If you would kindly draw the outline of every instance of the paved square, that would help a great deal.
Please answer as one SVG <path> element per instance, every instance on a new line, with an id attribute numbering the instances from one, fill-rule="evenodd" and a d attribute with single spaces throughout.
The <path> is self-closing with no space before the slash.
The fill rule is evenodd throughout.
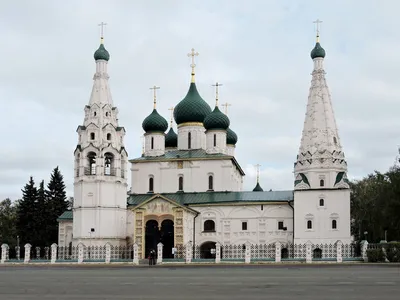
<path id="1" fill-rule="evenodd" d="M 339 299 L 343 300 L 356 299 L 395 299 L 400 291 L 400 270 L 399 266 L 343 265 L 311 265 L 267 266 L 212 266 L 152 267 L 112 266 L 108 267 L 82 266 L 71 267 L 5 266 L 0 266 L 0 299 L 136 299 L 172 299 L 176 300 L 209 299 L 249 300 L 254 299 Z"/>

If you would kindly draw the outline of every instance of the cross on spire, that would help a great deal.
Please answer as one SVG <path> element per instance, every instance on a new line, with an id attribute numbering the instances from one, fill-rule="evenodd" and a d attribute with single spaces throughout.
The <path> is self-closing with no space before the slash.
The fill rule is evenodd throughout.
<path id="1" fill-rule="evenodd" d="M 227 102 L 221 105 L 225 107 L 225 114 L 228 115 L 228 106 L 229 106 L 233 105 L 231 104 Z"/>
<path id="2" fill-rule="evenodd" d="M 170 119 L 171 126 L 172 128 L 173 120 L 173 115 L 174 107 L 169 107 L 171 108 L 167 109 L 171 111 L 171 121 Z"/>
<path id="3" fill-rule="evenodd" d="M 219 94 L 219 90 L 218 88 L 223 85 L 223 84 L 216 82 L 216 84 L 211 85 L 215 87 L 216 87 L 216 106 L 218 107 Z"/>
<path id="4" fill-rule="evenodd" d="M 195 69 L 196 65 L 195 62 L 194 57 L 199 55 L 199 53 L 194 51 L 196 50 L 193 48 L 192 48 L 190 53 L 187 54 L 189 58 L 190 56 L 192 61 L 191 64 L 192 65 L 190 65 L 192 69 L 191 78 L 191 82 L 194 83 L 195 81 Z"/>
<path id="5" fill-rule="evenodd" d="M 260 164 L 256 164 L 255 167 L 256 167 L 257 175 L 257 183 L 259 183 L 260 169 L 261 164 L 260 166 Z"/>
<path id="6" fill-rule="evenodd" d="M 153 87 L 149 88 L 149 89 L 153 90 L 153 97 L 154 105 L 154 109 L 156 109 L 156 90 L 161 88 L 159 86 L 158 88 L 155 84 Z"/>
<path id="7" fill-rule="evenodd" d="M 319 24 L 323 22 L 322 21 L 318 19 L 312 23 L 315 23 L 316 24 L 317 38 L 317 42 L 319 42 Z"/>
<path id="8" fill-rule="evenodd" d="M 103 42 L 104 36 L 104 26 L 108 25 L 106 24 L 108 23 L 100 22 L 102 23 L 98 24 L 98 26 L 101 26 L 101 42 Z"/>

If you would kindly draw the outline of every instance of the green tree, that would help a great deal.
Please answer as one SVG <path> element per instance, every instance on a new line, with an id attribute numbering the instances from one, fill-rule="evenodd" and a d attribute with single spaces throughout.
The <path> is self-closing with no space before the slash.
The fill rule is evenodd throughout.
<path id="1" fill-rule="evenodd" d="M 48 210 L 46 198 L 46 192 L 44 184 L 44 180 L 42 180 L 37 191 L 37 200 L 35 204 L 35 224 L 36 230 L 38 234 L 37 244 L 35 246 L 43 247 L 48 246 L 48 235 L 47 231 L 48 215 Z"/>
<path id="2" fill-rule="evenodd" d="M 16 203 L 12 203 L 12 201 L 8 198 L 0 202 L 0 244 L 7 243 L 11 248 L 16 246 L 17 238 L 16 220 L 17 218 L 17 207 Z"/>
<path id="3" fill-rule="evenodd" d="M 58 242 L 58 224 L 57 219 L 62 213 L 68 209 L 68 203 L 66 195 L 65 186 L 61 172 L 57 166 L 53 171 L 49 182 L 47 186 L 46 196 L 47 218 L 47 243 L 49 244 Z"/>

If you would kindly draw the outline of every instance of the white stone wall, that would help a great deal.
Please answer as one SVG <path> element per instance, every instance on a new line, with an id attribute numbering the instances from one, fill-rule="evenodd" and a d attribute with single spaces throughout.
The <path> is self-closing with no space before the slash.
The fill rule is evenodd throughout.
<path id="1" fill-rule="evenodd" d="M 145 156 L 159 156 L 164 155 L 165 151 L 165 137 L 164 133 L 153 133 L 149 134 L 144 134 L 145 140 Z M 152 145 L 152 138 L 153 140 L 153 148 L 151 147 Z"/>
<path id="2" fill-rule="evenodd" d="M 181 126 L 183 125 L 179 126 L 178 127 L 178 150 L 188 150 L 188 141 L 189 131 L 191 134 L 191 145 L 190 149 L 206 149 L 206 143 L 205 128 L 201 125 L 187 125 Z"/>
<path id="3" fill-rule="evenodd" d="M 149 192 L 149 179 L 151 175 L 154 179 L 154 193 L 174 193 L 178 191 L 178 184 L 179 176 L 183 176 L 184 192 L 204 192 L 208 190 L 208 177 L 212 174 L 214 182 L 214 191 L 242 191 L 243 177 L 231 160 L 226 159 L 224 160 L 204 160 L 182 161 L 182 169 L 177 161 L 159 162 L 133 163 L 131 168 L 132 174 L 131 178 L 132 189 L 132 193 L 138 193 L 140 194 Z"/>
<path id="4" fill-rule="evenodd" d="M 59 227 L 58 246 L 62 247 L 69 246 L 70 242 L 72 242 L 73 236 L 73 221 L 71 220 L 67 220 L 63 221 L 60 221 L 59 223 Z"/>
<path id="5" fill-rule="evenodd" d="M 231 156 L 235 156 L 235 145 L 227 144 L 226 153 L 226 154 Z"/>
<path id="6" fill-rule="evenodd" d="M 226 141 L 226 137 L 227 135 L 225 130 L 208 130 L 206 134 L 206 152 L 209 154 L 223 153 L 227 153 Z M 216 143 L 214 144 L 214 138 Z"/>
<path id="7" fill-rule="evenodd" d="M 314 243 L 333 243 L 340 239 L 344 243 L 348 243 L 351 241 L 350 226 L 350 189 L 333 190 L 312 190 L 294 191 L 295 223 L 295 241 L 298 243 L 304 243 L 309 240 Z M 332 229 L 332 220 L 337 220 L 337 229 Z M 312 220 L 312 229 L 307 229 L 307 221 Z M 320 207 L 320 199 L 323 199 L 324 205 Z"/>

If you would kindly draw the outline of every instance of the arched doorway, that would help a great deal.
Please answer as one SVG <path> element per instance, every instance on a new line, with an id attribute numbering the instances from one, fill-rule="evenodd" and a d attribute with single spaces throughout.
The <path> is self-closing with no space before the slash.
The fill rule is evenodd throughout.
<path id="1" fill-rule="evenodd" d="M 161 225 L 160 236 L 160 240 L 163 245 L 163 258 L 173 258 L 172 249 L 174 246 L 174 222 L 171 220 L 167 219 L 163 221 L 162 221 Z"/>
<path id="2" fill-rule="evenodd" d="M 157 245 L 160 241 L 160 234 L 158 226 L 158 222 L 155 220 L 150 220 L 146 222 L 145 237 L 145 254 L 144 258 L 147 258 L 151 249 L 154 249 L 157 253 Z"/>
<path id="3" fill-rule="evenodd" d="M 215 248 L 216 250 L 216 243 L 214 242 L 204 242 L 200 247 L 200 258 L 205 259 L 215 259 L 216 257 Z"/>

